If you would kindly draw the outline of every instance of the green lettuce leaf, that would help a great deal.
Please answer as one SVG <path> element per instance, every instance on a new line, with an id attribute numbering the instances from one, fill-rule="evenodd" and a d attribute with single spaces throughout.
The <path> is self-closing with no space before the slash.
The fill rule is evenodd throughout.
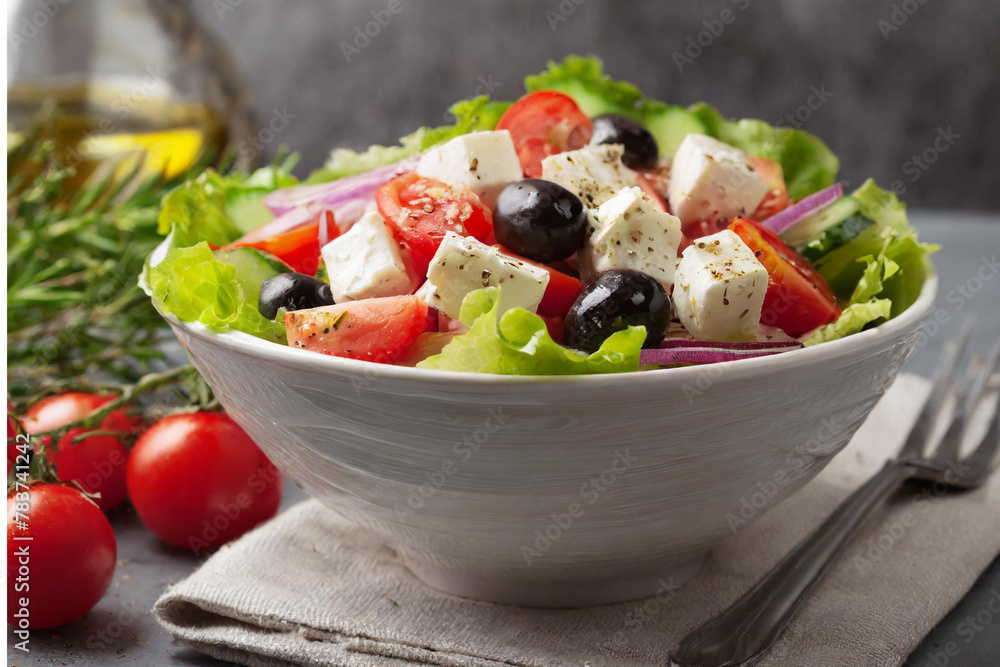
<path id="1" fill-rule="evenodd" d="M 640 350 L 645 337 L 645 328 L 633 327 L 615 333 L 606 340 L 599 350 L 590 355 L 563 347 L 555 342 L 548 333 L 544 321 L 536 315 L 522 308 L 511 309 L 498 319 L 499 305 L 499 291 L 492 287 L 475 291 L 465 297 L 459 318 L 470 330 L 454 338 L 440 353 L 416 364 L 420 368 L 509 375 L 570 375 L 638 371 Z"/>
<path id="2" fill-rule="evenodd" d="M 603 72 L 603 64 L 599 58 L 591 56 L 586 57 L 569 55 L 560 63 L 551 60 L 546 71 L 525 78 L 525 87 L 528 92 L 543 90 L 552 90 L 564 93 L 574 99 L 584 113 L 591 117 L 608 113 L 623 114 L 638 120 L 641 116 L 641 107 L 647 100 L 636 86 L 630 83 L 613 79 Z"/>
<path id="3" fill-rule="evenodd" d="M 210 169 L 178 186 L 165 196 L 158 219 L 158 232 L 164 236 L 173 231 L 173 244 L 177 247 L 187 247 L 203 240 L 217 246 L 226 245 L 272 217 L 259 201 L 273 190 L 297 184 L 297 179 L 289 172 L 298 158 L 292 157 L 280 163 L 261 168 L 250 174 L 239 172 L 224 175 Z M 240 211 L 241 220 L 233 220 L 231 214 Z"/>
<path id="4" fill-rule="evenodd" d="M 839 160 L 821 139 L 807 132 L 789 127 L 775 127 L 757 119 L 726 120 L 712 107 L 704 103 L 699 103 L 688 108 L 706 127 L 706 133 L 747 153 L 776 161 L 781 164 L 789 196 L 796 200 L 834 184 L 839 168 Z"/>
<path id="5" fill-rule="evenodd" d="M 805 345 L 809 346 L 842 338 L 849 335 L 860 332 L 864 327 L 877 320 L 889 318 L 892 306 L 890 299 L 873 299 L 867 302 L 848 305 L 834 323 L 820 327 L 805 341 Z"/>
<path id="6" fill-rule="evenodd" d="M 927 266 L 924 256 L 937 250 L 937 246 L 919 242 L 916 230 L 908 224 L 904 205 L 891 193 L 879 188 L 870 179 L 851 195 L 861 203 L 861 213 L 875 223 L 859 234 L 850 242 L 835 249 L 818 259 L 814 265 L 827 281 L 839 298 L 856 303 L 855 291 L 865 278 L 877 272 L 872 263 L 891 268 L 891 274 L 884 275 L 878 291 L 869 295 L 892 299 L 892 318 L 904 311 L 917 299 L 927 276 Z"/>
<path id="7" fill-rule="evenodd" d="M 608 113 L 624 115 L 641 123 L 655 136 L 661 155 L 672 156 L 687 133 L 704 133 L 707 129 L 695 116 L 682 107 L 646 98 L 636 86 L 630 83 L 616 80 L 604 74 L 602 61 L 595 57 L 568 56 L 560 63 L 550 61 L 547 70 L 539 74 L 526 77 L 525 86 L 528 91 L 551 90 L 561 92 L 571 97 L 587 115 L 592 117 Z"/>
<path id="8" fill-rule="evenodd" d="M 400 139 L 399 145 L 393 146 L 373 145 L 361 153 L 341 148 L 333 150 L 326 164 L 308 177 L 307 183 L 326 182 L 385 166 L 461 135 L 476 131 L 492 130 L 510 104 L 506 102 L 492 101 L 485 95 L 470 99 L 461 100 L 450 107 L 449 111 L 455 118 L 455 124 L 438 127 L 423 127 Z"/>
<path id="9" fill-rule="evenodd" d="M 813 344 L 830 340 L 854 333 L 879 320 L 896 317 L 916 301 L 927 277 L 928 266 L 924 256 L 937 250 L 937 246 L 919 242 L 916 230 L 908 224 L 904 205 L 891 193 L 877 187 L 873 180 L 868 180 L 852 194 L 861 204 L 861 214 L 873 223 L 848 242 L 832 250 L 815 261 L 814 266 L 827 281 L 837 296 L 848 304 L 837 321 L 818 330 L 805 343 Z"/>
<path id="10" fill-rule="evenodd" d="M 186 247 L 202 241 L 218 246 L 226 245 L 241 236 L 240 230 L 229 218 L 225 211 L 228 178 L 212 170 L 207 170 L 196 178 L 187 181 L 168 193 L 163 202 L 158 219 L 158 233 L 165 235 L 173 231 L 173 244 L 178 247 Z"/>
<path id="11" fill-rule="evenodd" d="M 231 265 L 217 260 L 207 243 L 202 242 L 190 247 L 171 249 L 163 260 L 154 266 L 147 265 L 144 276 L 155 305 L 160 312 L 173 314 L 183 321 L 199 322 L 216 331 L 225 331 L 231 328 L 271 341 L 286 343 L 284 322 L 272 322 L 263 317 L 256 306 L 256 295 L 250 298 L 236 274 L 236 269 Z"/>

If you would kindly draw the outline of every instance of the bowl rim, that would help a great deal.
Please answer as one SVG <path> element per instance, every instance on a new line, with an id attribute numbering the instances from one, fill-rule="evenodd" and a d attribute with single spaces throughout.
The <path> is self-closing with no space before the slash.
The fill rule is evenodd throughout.
<path id="1" fill-rule="evenodd" d="M 836 340 L 779 354 L 717 363 L 710 366 L 700 365 L 656 369 L 630 373 L 575 375 L 498 375 L 397 366 L 331 356 L 270 342 L 239 331 L 216 332 L 201 323 L 184 322 L 169 313 L 162 316 L 174 327 L 183 329 L 191 335 L 255 358 L 310 371 L 388 380 L 423 382 L 436 385 L 564 385 L 569 384 L 604 385 L 658 383 L 695 380 L 709 367 L 730 379 L 782 371 L 794 366 L 852 356 L 885 340 L 901 334 L 920 323 L 930 312 L 935 302 L 938 285 L 938 280 L 931 263 L 927 261 L 927 277 L 917 300 L 898 316 L 874 328 Z"/>

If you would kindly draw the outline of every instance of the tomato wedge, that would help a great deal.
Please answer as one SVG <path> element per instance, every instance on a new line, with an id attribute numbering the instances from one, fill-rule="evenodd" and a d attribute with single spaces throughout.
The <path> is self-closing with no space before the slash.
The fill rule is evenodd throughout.
<path id="1" fill-rule="evenodd" d="M 692 242 L 700 237 L 711 235 L 723 230 L 727 227 L 724 220 L 707 219 L 692 222 L 682 227 L 682 231 L 685 237 Z"/>
<path id="2" fill-rule="evenodd" d="M 580 280 L 551 266 L 539 263 L 521 256 L 498 244 L 493 246 L 504 253 L 534 266 L 544 269 L 549 273 L 549 281 L 537 310 L 538 314 L 544 318 L 564 318 L 572 305 L 584 288 Z"/>
<path id="3" fill-rule="evenodd" d="M 281 259 L 295 271 L 307 275 L 314 276 L 318 270 L 321 247 L 339 235 L 339 228 L 335 223 L 333 211 L 324 209 L 315 214 L 310 220 L 275 235 L 260 239 L 260 229 L 231 244 L 226 248 L 245 247 L 253 247 L 267 252 Z"/>
<path id="4" fill-rule="evenodd" d="M 839 308 L 832 291 L 822 276 L 800 255 L 787 246 L 781 239 L 756 223 L 744 218 L 734 218 L 729 226 L 750 248 L 769 274 L 769 283 L 763 304 L 761 324 L 778 327 L 791 337 L 799 337 L 820 326 L 834 321 L 840 313 Z"/>
<path id="5" fill-rule="evenodd" d="M 430 261 L 447 232 L 451 231 L 464 236 L 471 236 L 483 242 L 491 242 L 493 234 L 492 215 L 487 209 L 483 208 L 473 193 L 462 193 L 435 179 L 420 177 L 411 172 L 402 175 L 383 185 L 376 191 L 376 202 L 379 212 L 390 226 L 397 240 L 410 250 L 418 275 L 425 274 Z"/>
<path id="6" fill-rule="evenodd" d="M 511 134 L 525 177 L 538 178 L 542 173 L 541 162 L 547 156 L 569 150 L 581 148 L 589 142 L 593 133 L 591 121 L 568 95 L 552 91 L 537 91 L 526 95 L 512 105 L 503 115 L 496 126 L 497 130 L 508 130 Z"/>
<path id="7" fill-rule="evenodd" d="M 429 324 L 429 306 L 419 296 L 403 296 L 366 299 L 329 306 L 288 312 L 285 317 L 289 345 L 334 356 L 365 360 L 380 363 L 391 363 L 401 359 L 422 333 L 436 327 Z"/>
<path id="8" fill-rule="evenodd" d="M 663 179 L 655 174 L 638 172 L 635 176 L 636 184 L 653 203 L 656 208 L 661 211 L 668 212 L 666 201 L 664 194 L 665 190 Z"/>
<path id="9" fill-rule="evenodd" d="M 563 336 L 564 322 L 564 317 L 554 317 L 540 316 L 543 321 L 550 336 L 556 343 L 563 344 L 564 342 Z"/>
<path id="10" fill-rule="evenodd" d="M 750 217 L 756 221 L 761 221 L 766 219 L 786 208 L 790 203 L 781 165 L 777 162 L 757 156 L 750 156 L 749 159 L 759 177 L 767 184 L 768 190 L 764 198 Z"/>

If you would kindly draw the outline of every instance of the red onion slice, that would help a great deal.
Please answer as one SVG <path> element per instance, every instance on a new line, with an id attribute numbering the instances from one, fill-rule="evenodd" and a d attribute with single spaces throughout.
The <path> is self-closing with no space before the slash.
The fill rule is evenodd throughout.
<path id="1" fill-rule="evenodd" d="M 694 348 L 711 348 L 740 351 L 748 351 L 778 348 L 799 348 L 803 345 L 795 340 L 783 341 L 762 341 L 740 342 L 736 343 L 700 340 L 689 338 L 665 338 L 658 347 L 659 349 Z"/>
<path id="2" fill-rule="evenodd" d="M 693 346 L 689 345 L 642 350 L 640 354 L 640 363 L 648 365 L 707 364 L 717 363 L 772 355 L 803 347 L 800 343 L 765 344 L 768 347 L 739 347 L 737 346 L 754 345 L 753 343 L 728 344 L 728 347 L 720 347 L 718 343 L 707 345 Z M 699 343 L 705 343 L 705 341 L 693 341 Z"/>
<path id="3" fill-rule="evenodd" d="M 405 172 L 413 170 L 419 160 L 419 154 L 404 159 L 390 165 L 327 183 L 295 186 L 274 191 L 264 197 L 263 202 L 277 217 L 297 208 L 310 205 L 319 205 L 332 207 L 347 200 L 359 198 L 370 198 L 379 187 L 393 178 Z"/>
<path id="4" fill-rule="evenodd" d="M 439 311 L 433 307 L 429 307 L 428 310 L 427 321 L 425 331 L 426 332 L 436 333 L 440 331 L 439 316 Z"/>
<path id="5" fill-rule="evenodd" d="M 785 209 L 761 222 L 761 226 L 776 234 L 780 235 L 796 224 L 830 204 L 843 195 L 843 185 L 838 183 L 806 197 Z"/>

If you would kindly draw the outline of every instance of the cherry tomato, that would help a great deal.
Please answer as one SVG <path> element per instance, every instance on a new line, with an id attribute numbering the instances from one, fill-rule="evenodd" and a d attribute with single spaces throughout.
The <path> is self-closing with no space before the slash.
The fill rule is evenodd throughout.
<path id="1" fill-rule="evenodd" d="M 110 394 L 100 395 L 81 392 L 68 392 L 47 397 L 30 406 L 24 415 L 23 424 L 27 433 L 35 434 L 59 428 L 86 416 L 116 397 Z M 131 418 L 121 409 L 117 409 L 105 417 L 100 424 L 100 430 L 124 432 L 134 432 L 139 426 L 139 420 Z M 46 444 L 52 441 L 46 436 L 42 439 Z"/>
<path id="2" fill-rule="evenodd" d="M 546 157 L 560 152 L 582 148 L 589 142 L 593 133 L 592 123 L 571 97 L 561 93 L 552 91 L 537 91 L 526 95 L 512 105 L 499 120 L 496 129 L 510 131 L 525 177 L 537 178 L 542 175 L 541 161 Z"/>
<path id="3" fill-rule="evenodd" d="M 7 599 L 8 623 L 17 628 L 52 628 L 79 618 L 91 610 L 106 592 L 112 581 L 116 560 L 116 541 L 110 524 L 98 506 L 74 488 L 57 484 L 40 484 L 23 491 L 7 494 Z M 23 616 L 22 601 L 26 601 L 27 616 Z"/>
<path id="4" fill-rule="evenodd" d="M 238 537 L 276 514 L 281 500 L 282 476 L 239 425 L 224 413 L 198 412 L 165 417 L 144 432 L 133 447 L 127 469 L 127 485 L 129 496 L 142 522 L 160 539 L 174 546 L 205 552 Z"/>
<path id="5" fill-rule="evenodd" d="M 321 247 L 339 235 L 339 228 L 336 224 L 332 211 L 324 209 L 317 213 L 312 220 L 277 234 L 262 239 L 258 238 L 260 229 L 226 247 L 253 247 L 272 254 L 286 263 L 296 272 L 314 276 L 318 270 Z"/>
<path id="6" fill-rule="evenodd" d="M 23 419 L 23 424 L 27 433 L 37 433 L 59 428 L 88 415 L 115 398 L 112 394 L 99 395 L 80 392 L 69 392 L 43 398 L 28 408 Z M 117 409 L 102 420 L 101 429 L 127 432 L 135 428 L 137 421 L 127 416 L 123 409 Z"/>
<path id="7" fill-rule="evenodd" d="M 768 186 L 768 190 L 764 198 L 750 217 L 756 221 L 761 221 L 781 211 L 790 204 L 785 182 L 783 178 L 783 171 L 780 163 L 757 156 L 750 156 L 749 159 L 757 174 Z"/>
<path id="8" fill-rule="evenodd" d="M 441 182 L 430 178 L 421 178 L 412 172 L 402 175 L 383 185 L 376 191 L 376 201 L 379 212 L 390 226 L 397 240 L 409 249 L 418 275 L 424 275 L 433 256 L 447 232 L 452 231 L 464 236 L 472 236 L 483 242 L 492 241 L 493 228 L 491 213 L 482 207 L 472 192 L 461 193 Z"/>
<path id="9" fill-rule="evenodd" d="M 18 443 L 16 439 L 18 432 L 18 428 L 14 418 L 10 416 L 14 409 L 12 403 L 8 397 L 7 404 L 7 409 L 8 413 L 7 422 L 7 445 L 8 473 L 10 468 L 10 460 L 16 458 L 18 451 Z"/>
<path id="10" fill-rule="evenodd" d="M 734 218 L 729 228 L 737 234 L 750 248 L 769 274 L 769 284 L 764 300 L 761 324 L 778 327 L 790 336 L 799 337 L 824 324 L 835 321 L 840 311 L 832 291 L 821 275 L 811 266 L 807 260 L 788 247 L 780 238 L 756 223 L 742 218 Z"/>
<path id="11" fill-rule="evenodd" d="M 116 507 L 123 501 L 126 495 L 126 466 L 129 452 L 118 438 L 108 435 L 94 435 L 86 436 L 86 429 L 73 428 L 60 440 L 52 458 L 59 480 L 65 482 L 75 482 L 87 492 L 101 495 L 94 500 L 102 510 L 107 511 Z"/>

